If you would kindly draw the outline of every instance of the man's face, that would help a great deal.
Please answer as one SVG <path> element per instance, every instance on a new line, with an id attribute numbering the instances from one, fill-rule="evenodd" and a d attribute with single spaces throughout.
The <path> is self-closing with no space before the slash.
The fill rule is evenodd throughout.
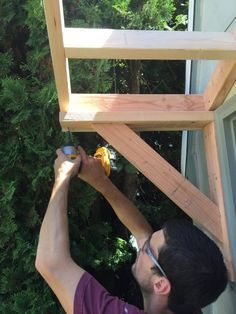
<path id="1" fill-rule="evenodd" d="M 153 287 L 151 279 L 154 275 L 151 269 L 154 265 L 153 261 L 143 248 L 143 246 L 145 243 L 147 239 L 144 239 L 139 241 L 139 252 L 137 253 L 137 257 L 135 262 L 132 267 L 132 272 L 135 278 L 140 286 L 141 290 L 152 293 Z M 151 238 L 150 239 L 150 246 L 154 255 L 157 260 L 158 258 L 158 252 L 165 242 L 163 230 L 159 230 L 152 234 Z"/>

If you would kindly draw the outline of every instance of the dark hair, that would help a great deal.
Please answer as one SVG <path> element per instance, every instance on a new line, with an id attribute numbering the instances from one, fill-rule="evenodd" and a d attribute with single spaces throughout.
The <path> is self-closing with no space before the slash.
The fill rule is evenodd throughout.
<path id="1" fill-rule="evenodd" d="M 225 290 L 227 283 L 227 271 L 222 254 L 216 244 L 200 230 L 190 222 L 186 220 L 171 220 L 164 223 L 163 230 L 165 239 L 165 243 L 159 251 L 158 259 L 171 283 L 171 292 L 168 301 L 168 306 L 170 310 L 177 314 L 194 314 L 201 313 L 200 309 L 215 301 L 221 293 Z"/>

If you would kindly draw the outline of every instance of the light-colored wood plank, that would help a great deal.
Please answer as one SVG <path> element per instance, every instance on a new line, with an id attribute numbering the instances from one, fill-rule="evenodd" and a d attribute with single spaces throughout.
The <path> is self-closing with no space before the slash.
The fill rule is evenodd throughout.
<path id="1" fill-rule="evenodd" d="M 110 124 L 93 124 L 94 129 L 108 142 L 116 149 L 140 171 L 152 182 L 191 217 L 196 221 L 203 226 L 220 242 L 222 241 L 222 236 L 220 216 L 218 207 L 195 187 L 173 167 L 140 138 L 138 135 L 125 125 Z"/>
<path id="2" fill-rule="evenodd" d="M 177 31 L 173 32 L 169 31 L 128 30 L 97 29 L 65 28 L 65 49 L 66 57 L 71 58 L 100 59 L 161 59 L 165 60 L 208 59 L 235 59 L 236 49 L 236 41 L 233 34 L 226 32 L 191 32 Z"/>
<path id="3" fill-rule="evenodd" d="M 69 96 L 71 91 L 70 84 L 69 70 L 68 61 L 65 57 L 65 53 L 64 49 L 63 38 L 64 20 L 63 11 L 62 0 L 44 0 L 44 7 L 46 20 L 51 53 L 52 60 L 54 73 L 59 102 L 60 110 L 66 112 L 69 101 Z"/>
<path id="4" fill-rule="evenodd" d="M 234 61 L 222 61 L 218 64 L 214 73 L 207 86 L 204 94 L 204 98 L 206 110 L 214 110 L 224 103 L 224 101 L 230 91 L 236 80 L 236 52 L 235 54 Z"/>
<path id="5" fill-rule="evenodd" d="M 120 111 L 124 112 L 133 111 L 204 111 L 205 109 L 203 96 L 201 95 L 168 94 L 100 94 L 71 94 L 70 103 L 68 108 L 68 112 L 96 111 L 101 112 L 115 112 Z"/>
<path id="6" fill-rule="evenodd" d="M 215 126 L 214 123 L 211 123 L 204 128 L 204 132 L 205 150 L 207 163 L 209 182 L 211 198 L 218 206 L 220 211 L 221 217 L 222 232 L 222 236 L 223 242 L 222 247 L 227 264 L 230 275 L 230 279 L 234 281 L 235 277 L 232 261 L 232 257 L 229 239 L 226 215 L 226 209 L 224 205 L 224 195 L 222 187 L 221 173 L 220 170 L 218 153 L 217 146 Z"/>
<path id="7" fill-rule="evenodd" d="M 163 95 L 109 94 L 71 94 L 71 100 L 68 109 L 68 113 L 60 113 L 60 121 L 63 129 L 69 128 L 73 131 L 93 131 L 91 124 L 96 122 L 103 123 L 122 123 L 129 124 L 135 130 L 172 130 L 195 129 L 200 129 L 211 121 L 213 121 L 213 113 L 204 111 L 204 104 L 202 95 Z"/>
<path id="8" fill-rule="evenodd" d="M 71 131 L 84 131 L 82 130 L 93 131 L 91 123 L 117 123 L 121 124 L 124 123 L 129 125 L 133 129 L 137 131 L 146 130 L 177 130 L 200 129 L 206 125 L 214 119 L 213 113 L 203 111 L 199 112 L 195 111 L 155 111 L 122 111 L 110 112 L 86 111 L 85 107 L 85 111 L 77 112 L 60 113 L 60 121 L 61 125 L 64 130 L 70 128 Z"/>

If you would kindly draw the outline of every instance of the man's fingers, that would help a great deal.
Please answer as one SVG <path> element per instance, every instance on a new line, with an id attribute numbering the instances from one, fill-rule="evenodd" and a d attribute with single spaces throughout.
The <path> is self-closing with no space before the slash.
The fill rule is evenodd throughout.
<path id="1" fill-rule="evenodd" d="M 63 153 L 61 148 L 60 148 L 56 150 L 56 153 L 58 157 L 63 154 L 65 153 Z"/>
<path id="2" fill-rule="evenodd" d="M 79 154 L 81 157 L 82 162 L 85 162 L 86 161 L 88 157 L 86 153 L 82 147 L 78 147 Z"/>
<path id="3" fill-rule="evenodd" d="M 78 164 L 79 163 L 80 164 L 82 160 L 80 153 L 79 156 L 78 154 L 75 160 L 74 158 L 74 162 Z"/>
<path id="4" fill-rule="evenodd" d="M 77 161 L 81 161 L 81 156 L 82 155 L 78 154 L 75 160 Z"/>

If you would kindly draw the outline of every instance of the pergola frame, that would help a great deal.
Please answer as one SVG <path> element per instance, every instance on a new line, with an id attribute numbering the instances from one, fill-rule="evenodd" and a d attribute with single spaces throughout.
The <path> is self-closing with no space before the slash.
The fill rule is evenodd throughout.
<path id="1" fill-rule="evenodd" d="M 235 279 L 228 233 L 218 154 L 214 112 L 223 102 L 236 80 L 236 43 L 235 34 L 221 32 L 183 32 L 95 29 L 65 28 L 62 0 L 44 0 L 45 12 L 55 79 L 58 95 L 60 111 L 60 122 L 63 130 L 97 132 L 172 200 L 211 235 L 221 248 L 228 266 L 231 281 Z M 203 94 L 199 95 L 157 95 L 87 94 L 71 94 L 68 58 L 95 59 L 171 59 L 179 60 L 200 59 L 221 60 L 218 65 Z M 211 196 L 210 199 L 206 196 L 166 161 L 137 135 L 134 131 L 157 130 L 193 130 L 202 129 L 204 133 L 206 155 Z"/>

